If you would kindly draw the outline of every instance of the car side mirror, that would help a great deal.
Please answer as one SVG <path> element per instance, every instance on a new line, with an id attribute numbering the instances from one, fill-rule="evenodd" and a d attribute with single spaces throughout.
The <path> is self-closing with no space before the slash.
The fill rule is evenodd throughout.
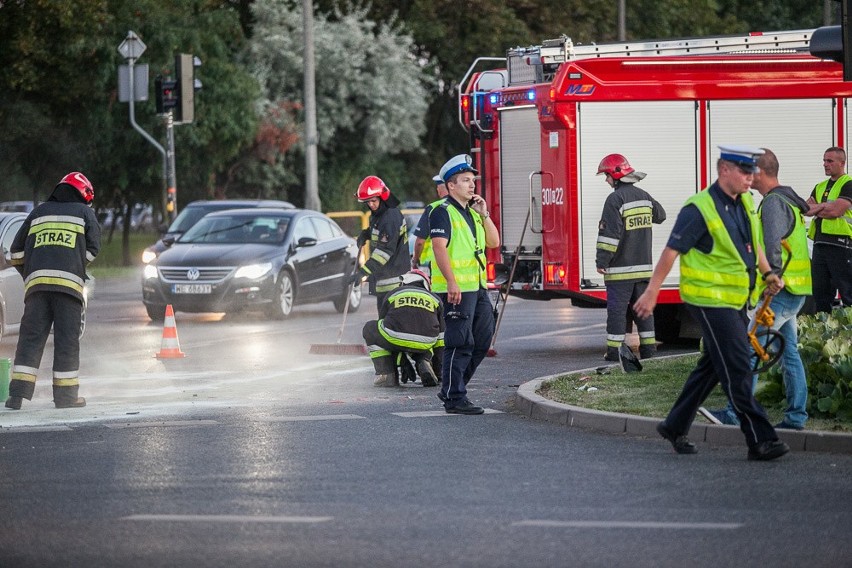
<path id="1" fill-rule="evenodd" d="M 312 237 L 300 237 L 296 245 L 297 248 L 315 246 L 317 243 L 317 239 Z"/>
<path id="2" fill-rule="evenodd" d="M 167 237 L 162 239 L 163 244 L 167 247 L 171 247 L 175 242 L 176 238 L 174 237 Z"/>

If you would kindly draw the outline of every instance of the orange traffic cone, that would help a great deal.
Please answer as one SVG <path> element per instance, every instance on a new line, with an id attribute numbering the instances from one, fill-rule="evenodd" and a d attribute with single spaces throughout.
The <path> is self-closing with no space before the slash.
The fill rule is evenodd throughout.
<path id="1" fill-rule="evenodd" d="M 185 353 L 181 352 L 177 333 L 173 308 L 170 304 L 166 306 L 164 321 L 164 325 L 162 337 L 161 351 L 155 356 L 160 359 L 169 358 L 181 358 L 185 357 Z"/>

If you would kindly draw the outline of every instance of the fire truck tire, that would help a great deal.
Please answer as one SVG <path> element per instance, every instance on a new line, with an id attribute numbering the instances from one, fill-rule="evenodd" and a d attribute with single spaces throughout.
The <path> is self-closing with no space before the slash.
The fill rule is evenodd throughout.
<path id="1" fill-rule="evenodd" d="M 657 306 L 654 312 L 654 326 L 656 339 L 664 343 L 677 343 L 680 338 L 681 324 L 679 311 L 679 307 L 674 304 L 663 304 Z"/>

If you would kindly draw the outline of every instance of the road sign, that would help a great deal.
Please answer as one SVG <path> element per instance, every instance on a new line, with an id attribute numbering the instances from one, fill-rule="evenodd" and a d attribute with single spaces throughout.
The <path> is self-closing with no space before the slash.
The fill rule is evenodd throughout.
<path id="1" fill-rule="evenodd" d="M 122 42 L 118 48 L 118 50 L 125 59 L 137 59 L 143 54 L 146 49 L 146 46 L 142 40 L 132 31 L 128 31 L 127 38 Z"/>

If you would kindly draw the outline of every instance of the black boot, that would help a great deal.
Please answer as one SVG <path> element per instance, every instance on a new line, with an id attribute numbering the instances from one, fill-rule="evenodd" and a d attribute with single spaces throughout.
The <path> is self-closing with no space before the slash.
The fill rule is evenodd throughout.
<path id="1" fill-rule="evenodd" d="M 618 362 L 620 361 L 619 354 L 619 349 L 616 347 L 608 347 L 604 358 L 605 361 Z"/>
<path id="2" fill-rule="evenodd" d="M 434 387 L 438 385 L 439 381 L 435 374 L 430 361 L 423 358 L 418 358 L 415 363 L 417 372 L 420 378 L 422 386 L 427 387 Z"/>
<path id="3" fill-rule="evenodd" d="M 646 359 L 653 358 L 656 354 L 656 347 L 652 345 L 646 345 L 644 346 L 640 345 L 639 351 L 641 359 Z"/>
<path id="4" fill-rule="evenodd" d="M 5 407 L 10 409 L 17 410 L 21 409 L 22 403 L 22 397 L 16 396 L 9 396 L 5 403 Z"/>

